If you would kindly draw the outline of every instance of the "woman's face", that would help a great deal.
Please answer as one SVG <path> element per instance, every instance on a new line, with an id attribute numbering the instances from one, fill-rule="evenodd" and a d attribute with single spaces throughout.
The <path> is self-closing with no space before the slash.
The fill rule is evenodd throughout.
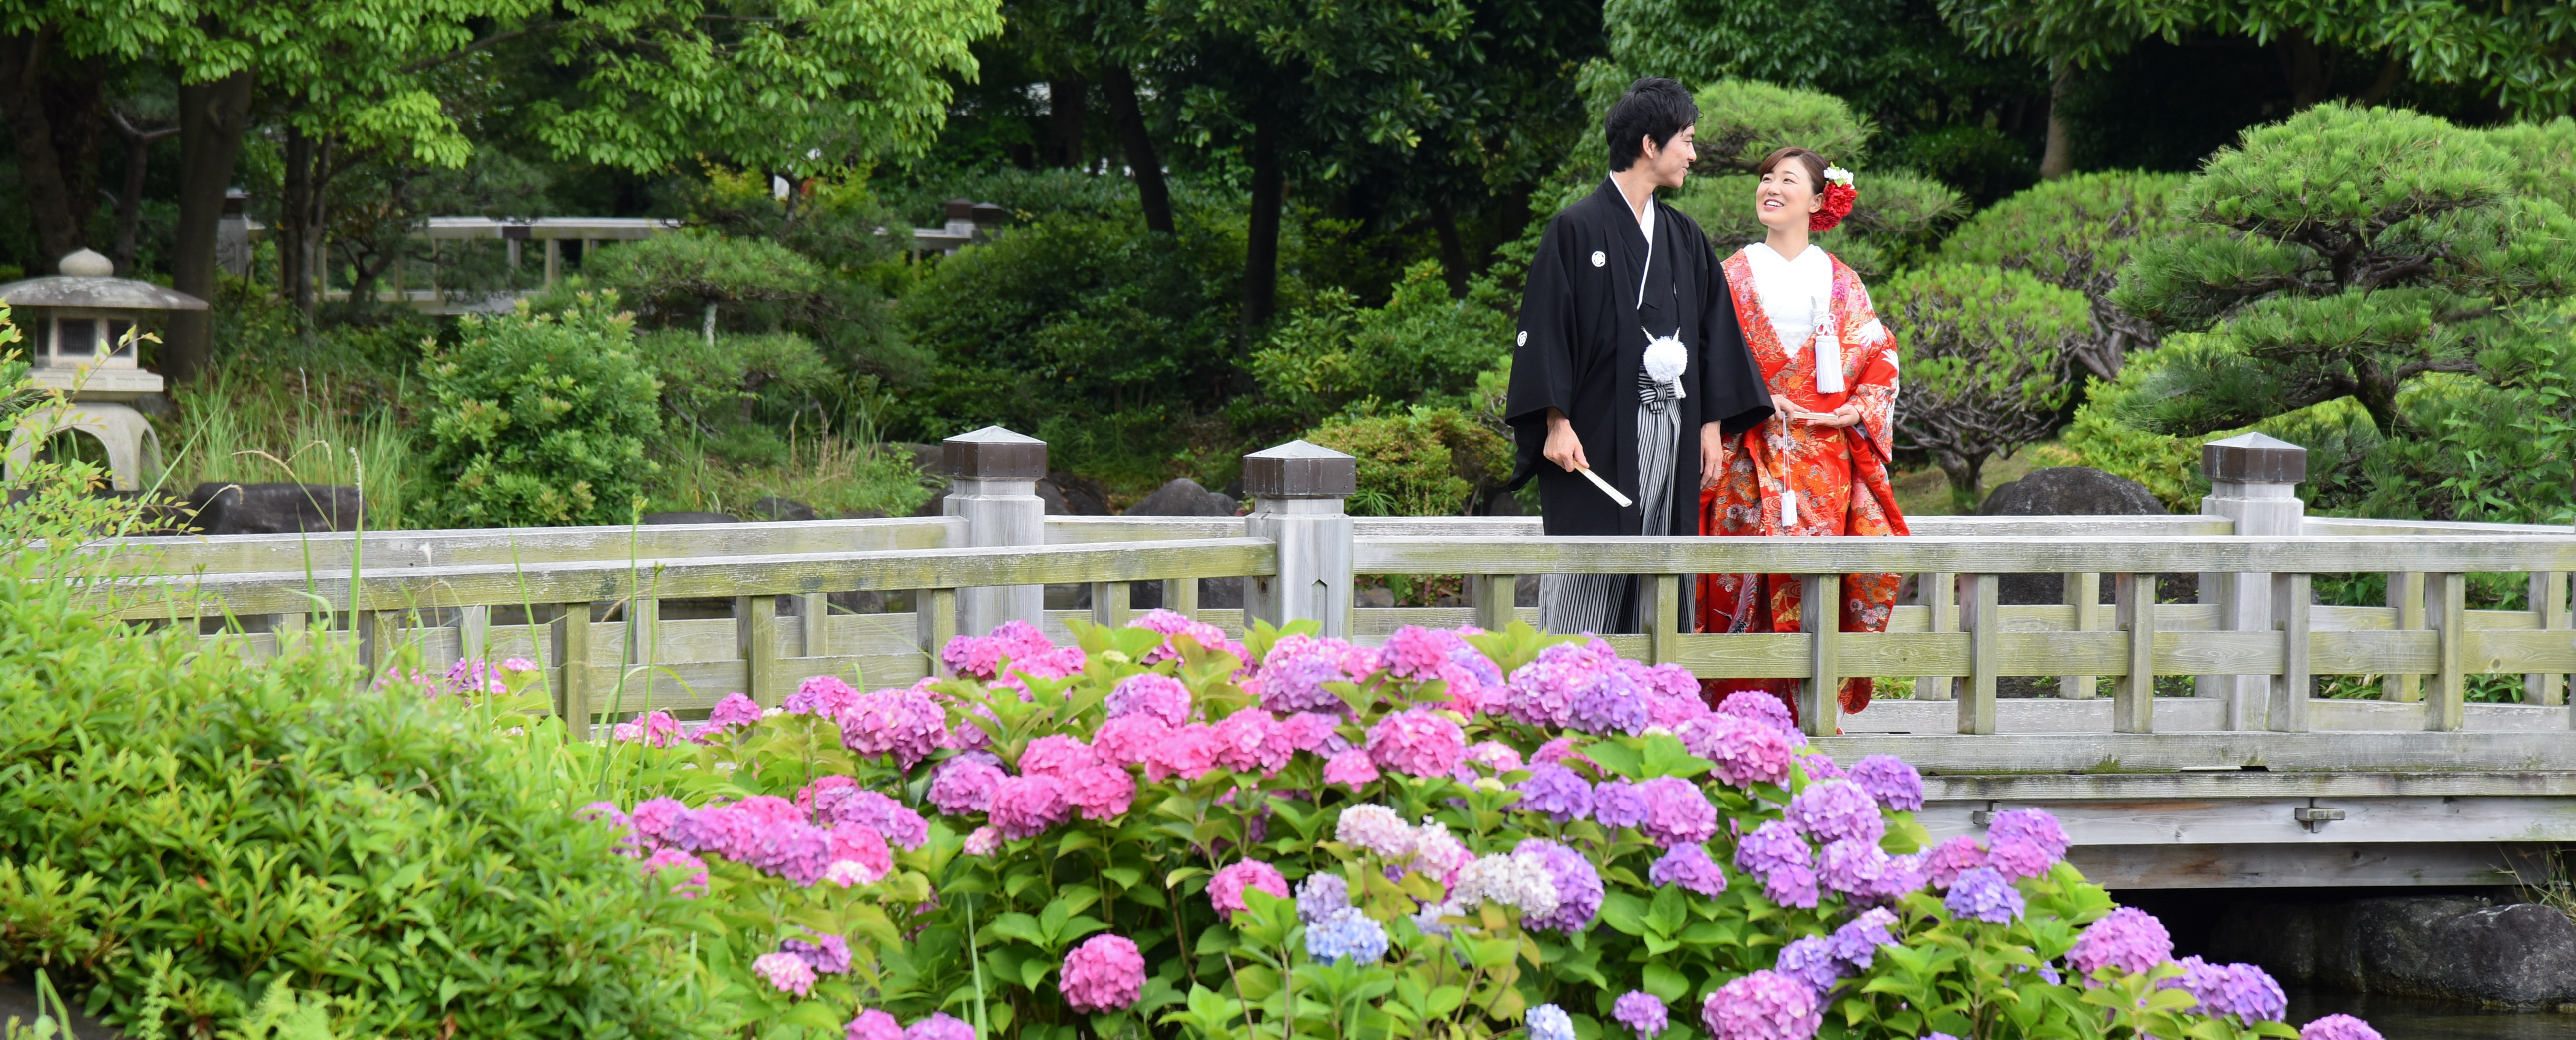
<path id="1" fill-rule="evenodd" d="M 1808 225 L 1809 215 L 1820 209 L 1821 197 L 1803 162 L 1790 160 L 1782 162 L 1760 177 L 1755 199 L 1758 218 L 1766 227 L 1776 229 L 1802 228 Z"/>

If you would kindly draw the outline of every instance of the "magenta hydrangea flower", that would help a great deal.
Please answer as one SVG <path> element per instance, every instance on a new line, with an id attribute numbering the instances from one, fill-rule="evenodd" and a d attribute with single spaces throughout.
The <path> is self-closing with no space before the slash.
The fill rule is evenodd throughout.
<path id="1" fill-rule="evenodd" d="M 793 953 L 775 952 L 758 956 L 753 963 L 753 970 L 776 989 L 802 997 L 808 994 L 816 980 L 814 969 L 802 958 Z"/>
<path id="2" fill-rule="evenodd" d="M 1095 935 L 1068 951 L 1061 966 L 1059 988 L 1072 1010 L 1086 1014 L 1121 1010 L 1134 1004 L 1139 997 L 1144 980 L 1144 963 L 1134 941 L 1120 935 Z"/>
<path id="3" fill-rule="evenodd" d="M 1727 887 L 1727 880 L 1721 867 L 1710 858 L 1704 845 L 1697 843 L 1686 843 L 1673 846 L 1651 865 L 1648 872 L 1648 881 L 1658 887 L 1678 884 L 1686 890 L 1709 896 L 1721 895 Z"/>
<path id="4" fill-rule="evenodd" d="M 672 829 L 693 814 L 683 802 L 667 797 L 659 797 L 639 803 L 625 821 L 636 837 L 647 843 L 670 843 Z"/>
<path id="5" fill-rule="evenodd" d="M 1993 869 L 1981 867 L 1962 872 L 1952 886 L 1943 904 L 1954 917 L 2006 924 L 2022 915 L 2026 901 L 2011 882 Z"/>
<path id="6" fill-rule="evenodd" d="M 1802 834 L 1823 842 L 1849 838 L 1875 843 L 1885 834 L 1885 824 L 1876 801 L 1857 784 L 1844 778 L 1811 783 L 1791 800 L 1784 813 L 1785 819 Z"/>
<path id="7" fill-rule="evenodd" d="M 973 1027 L 969 1023 L 942 1012 L 935 1012 L 929 1016 L 918 1020 L 903 1030 L 903 1040 L 977 1040 Z"/>
<path id="8" fill-rule="evenodd" d="M 1279 720 L 1275 735 L 1291 753 L 1310 752 L 1328 755 L 1349 749 L 1349 742 L 1338 734 L 1340 719 L 1336 716 L 1314 712 L 1300 712 Z"/>
<path id="9" fill-rule="evenodd" d="M 1070 736 L 1051 734 L 1032 739 L 1022 752 L 1017 766 L 1023 775 L 1045 775 L 1059 778 L 1103 764 L 1091 747 Z"/>
<path id="10" fill-rule="evenodd" d="M 837 786 L 818 791 L 813 801 L 814 818 L 817 823 L 862 826 L 875 831 L 888 842 L 909 850 L 918 848 L 927 841 L 927 823 L 918 813 L 887 795 L 854 787 Z"/>
<path id="11" fill-rule="evenodd" d="M 1717 809 L 1695 784 L 1681 778 L 1666 776 L 1637 783 L 1636 788 L 1647 803 L 1647 817 L 1639 826 L 1648 839 L 1662 846 L 1704 842 L 1717 833 Z"/>
<path id="12" fill-rule="evenodd" d="M 1380 648 L 1384 667 L 1394 677 L 1411 681 L 1425 681 L 1438 678 L 1440 666 L 1448 662 L 1449 645 L 1431 631 L 1407 624 L 1391 634 Z"/>
<path id="13" fill-rule="evenodd" d="M 1211 878 L 1207 890 L 1211 903 L 1222 919 L 1230 921 L 1234 913 L 1247 908 L 1244 891 L 1254 889 L 1285 899 L 1291 894 L 1284 876 L 1272 864 L 1257 860 L 1242 860 L 1219 869 Z"/>
<path id="14" fill-rule="evenodd" d="M 2383 1040 L 2382 1035 L 2364 1020 L 2346 1014 L 2330 1014 L 2311 1021 L 2300 1029 L 2300 1040 Z"/>
<path id="15" fill-rule="evenodd" d="M 946 760 L 935 770 L 927 795 L 928 802 L 945 816 L 990 810 L 995 789 L 1009 776 L 996 765 L 969 755 Z"/>
<path id="16" fill-rule="evenodd" d="M 1873 965 L 1876 951 L 1879 947 L 1899 944 L 1892 930 L 1899 920 L 1894 912 L 1884 907 L 1873 907 L 1838 928 L 1827 940 L 1828 950 L 1835 959 L 1859 971 L 1869 970 Z"/>
<path id="17" fill-rule="evenodd" d="M 1987 866 L 1987 851 L 1972 837 L 1961 835 L 1948 840 L 1931 850 L 1924 862 L 1927 879 L 1934 888 L 1947 889 L 1954 885 L 1958 876 L 1966 871 Z"/>
<path id="18" fill-rule="evenodd" d="M 1173 776 L 1195 781 L 1213 769 L 1219 747 L 1214 731 L 1204 724 L 1193 723 L 1169 729 L 1162 740 L 1149 749 L 1144 764 L 1148 781 L 1159 782 Z"/>
<path id="19" fill-rule="evenodd" d="M 639 863 L 639 870 L 647 876 L 659 876 L 668 870 L 673 876 L 663 879 L 672 882 L 670 893 L 694 900 L 708 891 L 708 873 L 706 863 L 696 855 L 676 849 L 664 848 L 653 852 Z"/>
<path id="20" fill-rule="evenodd" d="M 1239 774 L 1271 775 L 1285 765 L 1295 752 L 1287 734 L 1281 732 L 1279 722 L 1267 712 L 1257 709 L 1247 709 L 1232 714 L 1214 724 L 1212 731 L 1216 749 L 1213 761 L 1215 765 Z"/>
<path id="21" fill-rule="evenodd" d="M 1874 755 L 1861 758 L 1846 775 L 1865 790 L 1886 809 L 1898 811 L 1919 811 L 1923 804 L 1923 781 L 1918 771 L 1898 757 L 1891 755 Z"/>
<path id="22" fill-rule="evenodd" d="M 1323 775 L 1323 781 L 1328 784 L 1339 784 L 1355 790 L 1380 780 L 1380 773 L 1370 759 L 1368 752 L 1362 749 L 1351 749 L 1332 756 L 1327 762 Z"/>
<path id="23" fill-rule="evenodd" d="M 1694 693 L 1689 696 L 1650 695 L 1648 699 L 1648 725 L 1677 733 L 1682 726 L 1711 714 L 1711 710 Z"/>
<path id="24" fill-rule="evenodd" d="M 847 941 L 843 936 L 829 934 L 817 934 L 813 941 L 790 939 L 781 942 L 780 951 L 802 958 L 818 975 L 846 974 L 851 968 L 851 956 Z"/>
<path id="25" fill-rule="evenodd" d="M 889 689 L 863 695 L 856 704 L 836 715 L 845 748 L 864 756 L 892 755 L 907 770 L 949 742 L 944 708 L 929 694 L 906 689 Z"/>
<path id="26" fill-rule="evenodd" d="M 1428 711 L 1415 709 L 1385 716 L 1369 733 L 1368 750 L 1371 759 L 1379 768 L 1418 777 L 1444 777 L 1451 773 L 1465 753 L 1464 731 L 1454 722 Z"/>
<path id="27" fill-rule="evenodd" d="M 1143 764 L 1149 760 L 1152 749 L 1168 736 L 1171 728 L 1158 716 L 1146 713 L 1136 713 L 1110 718 L 1094 733 L 1091 747 L 1095 756 L 1104 764 L 1124 768 Z"/>
<path id="28" fill-rule="evenodd" d="M 1516 808 L 1545 815 L 1561 824 L 1589 817 L 1593 809 L 1592 786 L 1571 770 L 1559 765 L 1549 764 L 1531 768 L 1529 778 L 1513 786 L 1522 797 Z"/>
<path id="29" fill-rule="evenodd" d="M 756 723 L 764 716 L 764 711 L 758 703 L 742 693 L 730 693 L 712 708 L 705 728 L 698 734 L 702 738 L 708 738 L 713 734 L 738 726 Z"/>
<path id="30" fill-rule="evenodd" d="M 1725 698 L 1715 710 L 1719 713 L 1759 723 L 1785 734 L 1793 734 L 1797 731 L 1795 721 L 1787 705 L 1774 695 L 1760 690 L 1738 690 Z"/>
<path id="31" fill-rule="evenodd" d="M 857 1016 L 845 1025 L 845 1040 L 905 1040 L 904 1032 L 896 1018 L 889 1013 L 878 1009 L 867 1009 L 859 1012 Z"/>
<path id="32" fill-rule="evenodd" d="M 1278 640 L 1264 657 L 1258 675 L 1261 706 L 1274 713 L 1289 714 L 1304 711 L 1339 713 L 1347 711 L 1347 706 L 1324 684 L 1351 680 L 1344 667 L 1344 658 L 1355 649 L 1341 640 L 1291 634 Z"/>
<path id="33" fill-rule="evenodd" d="M 1704 1000 L 1701 1020 L 1715 1040 L 1810 1040 L 1822 1025 L 1821 1003 L 1812 989 L 1775 971 L 1759 970 L 1731 981 Z"/>
<path id="34" fill-rule="evenodd" d="M 1134 780 L 1126 770 L 1101 764 L 1061 778 L 1065 800 L 1078 811 L 1083 819 L 1096 821 L 1114 819 L 1130 809 L 1137 789 Z"/>
<path id="35" fill-rule="evenodd" d="M 862 693 L 836 676 L 821 675 L 809 677 L 801 682 L 796 692 L 787 697 L 781 705 L 785 714 L 806 714 L 829 718 L 835 718 L 840 712 L 856 705 Z"/>
<path id="36" fill-rule="evenodd" d="M 1645 991 L 1632 990 L 1617 999 L 1613 1007 L 1612 1018 L 1635 1032 L 1639 1040 L 1651 1040 L 1669 1027 L 1669 1015 L 1667 1005 L 1660 999 Z"/>
<path id="37" fill-rule="evenodd" d="M 1070 808 L 1061 782 L 1054 777 L 1037 776 L 1005 778 L 993 790 L 989 812 L 992 823 L 1005 838 L 1015 840 L 1033 837 L 1064 821 Z"/>
<path id="38" fill-rule="evenodd" d="M 1786 785 L 1797 746 L 1788 733 L 1762 723 L 1727 714 L 1714 713 L 1687 721 L 1675 731 L 1691 754 L 1713 762 L 1716 774 L 1723 782 L 1746 789 L 1755 784 Z"/>
<path id="39" fill-rule="evenodd" d="M 2192 995 L 2197 1002 L 2194 1011 L 2213 1016 L 2234 1016 L 2247 1023 L 2282 1020 L 2286 1013 L 2286 997 L 2276 981 L 2259 966 L 2243 963 L 2220 965 L 2210 964 L 2195 955 L 2178 962 L 2184 970 L 2180 977 L 2159 980 L 2158 989 L 2180 989 Z"/>
<path id="40" fill-rule="evenodd" d="M 1168 727 L 1187 724 L 1192 708 L 1192 699 L 1188 688 L 1177 678 L 1149 672 L 1130 676 L 1119 683 L 1103 704 L 1107 717 L 1113 720 L 1134 715 L 1144 715 L 1157 719 Z"/>
<path id="41" fill-rule="evenodd" d="M 2108 967 L 2124 974 L 2148 972 L 2172 957 L 2173 942 L 2168 931 L 2153 914 L 2133 907 L 2120 907 L 2088 926 L 2078 937 L 2066 955 L 2067 962 L 2091 985 L 2098 970 Z"/>
<path id="42" fill-rule="evenodd" d="M 642 742 L 649 747 L 667 747 L 675 745 L 682 739 L 683 727 L 668 711 L 650 711 L 636 720 L 617 723 L 611 728 L 612 739 L 617 742 Z"/>
<path id="43" fill-rule="evenodd" d="M 1651 810 L 1650 800 L 1637 786 L 1626 781 L 1613 779 L 1599 784 L 1592 790 L 1594 819 L 1605 827 L 1640 827 L 1646 822 Z"/>
<path id="44" fill-rule="evenodd" d="M 1248 654 L 1243 645 L 1230 639 L 1222 629 L 1214 625 L 1190 619 L 1173 611 L 1158 608 L 1132 619 L 1126 627 L 1147 629 L 1166 635 L 1164 642 L 1144 655 L 1141 662 L 1148 665 L 1181 657 L 1175 637 L 1186 636 L 1205 650 L 1232 655 L 1239 661 L 1248 661 Z"/>
<path id="45" fill-rule="evenodd" d="M 1513 855 L 1533 854 L 1539 857 L 1558 896 L 1557 905 L 1549 912 L 1524 917 L 1523 923 L 1527 928 L 1554 930 L 1571 936 L 1586 930 L 1596 916 L 1604 897 L 1604 887 L 1597 871 L 1581 853 L 1564 845 L 1540 839 L 1525 839 L 1515 846 Z"/>
<path id="46" fill-rule="evenodd" d="M 1805 985 L 1821 998 L 1830 992 L 1843 976 L 1844 964 L 1833 955 L 1828 940 L 1817 936 L 1807 936 L 1793 941 L 1782 948 L 1776 959 L 1774 970 Z"/>
<path id="47" fill-rule="evenodd" d="M 877 831 L 863 826 L 851 825 L 834 827 L 824 831 L 829 844 L 823 879 L 833 879 L 844 885 L 874 882 L 890 872 L 893 866 L 891 847 Z M 830 869 L 844 863 L 854 864 L 858 869 L 854 871 L 844 870 L 837 878 Z"/>

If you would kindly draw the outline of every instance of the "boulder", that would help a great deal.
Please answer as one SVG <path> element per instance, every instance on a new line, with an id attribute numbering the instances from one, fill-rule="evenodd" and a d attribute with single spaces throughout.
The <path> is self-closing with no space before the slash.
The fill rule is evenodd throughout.
<path id="1" fill-rule="evenodd" d="M 1060 502 L 1064 508 L 1064 513 L 1055 515 L 1104 516 L 1114 515 L 1109 506 L 1106 489 L 1097 482 L 1068 472 L 1050 472 L 1046 478 L 1038 482 L 1039 495 L 1049 498 L 1051 514 L 1055 513 L 1055 505 Z"/>
<path id="2" fill-rule="evenodd" d="M 362 520 L 363 498 L 357 488 L 283 483 L 246 484 L 208 483 L 198 485 L 189 495 L 188 506 L 194 515 L 193 526 L 203 534 L 284 534 L 358 530 Z"/>
<path id="3" fill-rule="evenodd" d="M 675 512 L 647 513 L 641 517 L 641 524 L 654 526 L 671 525 L 729 524 L 742 522 L 737 518 L 724 513 L 679 511 Z"/>
<path id="4" fill-rule="evenodd" d="M 813 521 L 820 518 L 812 506 L 795 500 L 773 496 L 759 499 L 752 503 L 749 511 L 755 518 L 772 521 Z"/>
<path id="5" fill-rule="evenodd" d="M 2284 980 L 2368 993 L 2385 992 L 2520 1008 L 2540 1008 L 2576 1001 L 2576 923 L 2555 907 L 2534 903 L 2500 903 L 2483 896 L 2431 895 L 2316 902 L 2240 902 L 2229 907 L 2212 936 L 2212 957 L 2255 962 Z"/>
<path id="6" fill-rule="evenodd" d="M 1224 494 L 1209 491 L 1186 477 L 1171 481 L 1125 510 L 1126 516 L 1232 517 L 1242 512 L 1239 500 Z"/>
<path id="7" fill-rule="evenodd" d="M 2143 484 L 2089 467 L 2057 467 L 2035 470 L 2018 479 L 1995 488 L 1979 511 L 1979 515 L 1994 516 L 2149 515 L 2168 515 L 2168 511 Z"/>

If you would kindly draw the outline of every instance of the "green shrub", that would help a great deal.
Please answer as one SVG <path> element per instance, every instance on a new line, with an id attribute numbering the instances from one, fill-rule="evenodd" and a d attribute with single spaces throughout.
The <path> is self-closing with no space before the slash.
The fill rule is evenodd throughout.
<path id="1" fill-rule="evenodd" d="M 645 443 L 660 433 L 659 384 L 635 352 L 630 316 L 615 312 L 615 295 L 582 298 L 558 315 L 521 312 L 489 318 L 469 316 L 461 321 L 462 342 L 429 352 L 422 374 L 432 399 L 422 462 L 430 477 L 417 503 L 419 514 L 435 525 L 454 527 L 605 524 L 628 522 L 653 466 L 645 457 Z"/>
<path id="2" fill-rule="evenodd" d="M 1416 407 L 1397 414 L 1337 417 L 1305 433 L 1302 439 L 1358 457 L 1358 492 L 1348 502 L 1355 515 L 1397 516 L 1458 515 L 1492 492 L 1510 475 L 1511 443 L 1455 408 Z"/>
<path id="3" fill-rule="evenodd" d="M 343 652 L 293 647 L 271 661 L 199 646 L 193 623 L 147 632 L 107 618 L 93 586 L 41 578 L 117 575 L 120 559 L 83 551 L 81 534 L 130 523 L 133 512 L 83 494 L 95 473 L 38 464 L 0 488 L 34 496 L 0 513 L 0 674 L 0 859 L 0 969 L 22 978 L 34 967 L 85 992 L 85 1006 L 134 1036 L 259 1036 L 278 1024 L 315 1037 L 318 1008 L 336 1035 L 354 1037 L 711 1037 L 731 1015 L 707 1000 L 689 958 L 696 909 L 642 882 L 611 831 L 574 818 L 604 774 L 599 750 L 567 746 L 551 721 L 514 720 L 525 732 L 505 736 L 497 710 L 400 692 L 350 692 L 359 678 Z"/>
<path id="4" fill-rule="evenodd" d="M 1754 171 L 1771 150 L 1790 144 L 1812 150 L 1841 166 L 1860 170 L 1874 126 L 1852 113 L 1843 100 L 1822 92 L 1790 89 L 1749 80 L 1731 79 L 1700 91 L 1696 98 L 1702 113 L 1696 137 L 1701 155 L 1697 173 L 1667 201 L 1697 221 L 1721 257 L 1766 236 L 1753 211 Z M 1818 234 L 1813 239 L 1866 277 L 1877 278 L 1900 269 L 1935 243 L 1940 232 L 1961 213 L 1963 201 L 1954 189 L 1910 171 L 1893 167 L 1866 169 L 1855 178 L 1859 192 L 1852 214 L 1835 230 Z"/>
<path id="5" fill-rule="evenodd" d="M 2052 432 L 2071 392 L 2067 374 L 2069 348 L 2088 328 L 2088 309 L 2080 294 L 2041 282 L 2027 274 L 1989 265 L 1948 264 L 1911 271 L 1881 284 L 1876 295 L 1880 316 L 1901 343 L 1903 399 L 1897 409 L 1897 429 L 1904 440 L 1927 450 L 1949 480 L 1954 500 L 1964 509 L 1976 504 L 1982 465 L 1993 453 L 2007 454 Z"/>
<path id="6" fill-rule="evenodd" d="M 783 433 L 801 413 L 807 436 L 819 435 L 830 425 L 819 412 L 818 398 L 835 392 L 841 381 L 811 342 L 794 334 L 722 335 L 714 338 L 679 330 L 661 330 L 637 338 L 637 353 L 660 381 L 663 405 L 716 456 L 737 463 L 777 463 L 784 458 L 789 444 Z"/>
<path id="7" fill-rule="evenodd" d="M 2186 179 L 2180 175 L 2125 172 L 2079 174 L 2044 183 L 2010 197 L 1964 221 L 1941 245 L 1940 257 L 1946 261 L 1995 265 L 2028 273 L 2045 282 L 2084 294 L 2095 324 L 2078 347 L 2076 358 L 2097 378 L 2114 378 L 2129 352 L 2153 348 L 2160 341 L 2156 326 L 2110 302 L 2120 270 L 2139 245 L 2179 234 L 2186 221 L 2171 208 L 2172 197 Z"/>
<path id="8" fill-rule="evenodd" d="M 875 248 L 847 225 L 852 218 L 810 214 L 802 220 L 783 223 L 772 213 L 768 222 L 744 215 L 734 223 L 777 237 L 735 236 L 699 229 L 604 248 L 580 278 L 535 303 L 539 311 L 562 309 L 581 291 L 612 291 L 636 310 L 639 327 L 683 329 L 704 335 L 711 317 L 718 332 L 751 333 L 793 332 L 814 341 L 826 359 L 845 371 L 902 381 L 920 377 L 927 364 L 899 335 L 885 294 L 870 272 L 847 267 L 876 258 Z M 848 203 L 859 215 L 878 212 L 870 205 Z M 790 245 L 813 249 L 822 261 Z M 819 210 L 830 205 L 828 198 L 812 204 Z"/>
<path id="9" fill-rule="evenodd" d="M 1452 299 L 1437 262 L 1426 261 L 1409 269 L 1384 308 L 1359 307 L 1348 293 L 1328 289 L 1274 333 L 1268 346 L 1254 352 L 1249 366 L 1264 391 L 1294 410 L 1302 421 L 1312 421 L 1354 402 L 1396 391 L 1415 404 L 1459 405 L 1473 389 L 1477 375 L 1510 355 L 1513 327 L 1508 298 L 1489 282 L 1480 281 L 1468 300 Z"/>

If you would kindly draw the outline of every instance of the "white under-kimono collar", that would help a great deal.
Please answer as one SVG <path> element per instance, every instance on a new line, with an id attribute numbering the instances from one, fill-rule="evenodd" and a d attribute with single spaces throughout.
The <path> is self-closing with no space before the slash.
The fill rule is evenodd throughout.
<path id="1" fill-rule="evenodd" d="M 1845 391 L 1839 337 L 1833 335 L 1831 303 L 1833 272 L 1831 259 L 1822 248 L 1811 244 L 1793 258 L 1783 257 L 1766 243 L 1758 242 L 1743 247 L 1761 305 L 1782 347 L 1794 355 L 1813 340 L 1816 389 L 1825 394 Z"/>

